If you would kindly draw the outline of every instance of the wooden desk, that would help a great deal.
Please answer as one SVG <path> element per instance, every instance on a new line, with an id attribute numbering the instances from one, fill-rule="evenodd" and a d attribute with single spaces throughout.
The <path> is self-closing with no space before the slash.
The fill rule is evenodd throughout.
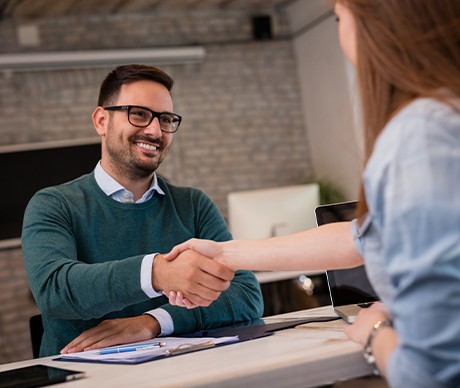
<path id="1" fill-rule="evenodd" d="M 339 320 L 327 323 L 313 324 L 277 332 L 271 336 L 254 340 L 136 365 L 114 365 L 53 361 L 51 357 L 0 365 L 0 371 L 21 367 L 38 363 L 71 369 L 85 371 L 88 376 L 84 379 L 65 383 L 64 387 L 96 387 L 100 388 L 131 387 L 246 387 L 313 387 L 370 374 L 371 370 L 364 360 L 360 346 L 348 340 L 342 331 L 346 324 Z M 264 318 L 268 322 L 276 322 L 285 318 L 334 315 L 331 306 L 306 310 Z"/>

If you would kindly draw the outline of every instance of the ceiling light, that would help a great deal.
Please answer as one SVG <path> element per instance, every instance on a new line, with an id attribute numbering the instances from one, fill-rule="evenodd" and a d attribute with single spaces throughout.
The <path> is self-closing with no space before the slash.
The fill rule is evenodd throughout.
<path id="1" fill-rule="evenodd" d="M 132 63 L 167 64 L 177 64 L 202 61 L 205 55 L 205 49 L 201 46 L 183 46 L 185 47 L 162 48 L 136 49 L 108 50 L 70 51 L 3 54 L 0 55 L 0 70 L 29 71 L 34 71 L 56 69 L 68 69 L 104 67 L 110 65 L 118 65 Z"/>

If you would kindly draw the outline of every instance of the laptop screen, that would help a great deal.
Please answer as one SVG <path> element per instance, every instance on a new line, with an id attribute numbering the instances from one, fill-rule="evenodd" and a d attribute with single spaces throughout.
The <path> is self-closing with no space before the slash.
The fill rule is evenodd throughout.
<path id="1" fill-rule="evenodd" d="M 330 270 L 326 271 L 329 289 L 333 306 L 338 306 L 371 302 L 379 299 L 368 279 L 363 265 L 355 268 L 342 270 Z M 351 221 L 355 216 L 357 201 L 346 202 L 319 206 L 315 209 L 315 213 L 318 226 L 329 223 L 344 221 Z"/>

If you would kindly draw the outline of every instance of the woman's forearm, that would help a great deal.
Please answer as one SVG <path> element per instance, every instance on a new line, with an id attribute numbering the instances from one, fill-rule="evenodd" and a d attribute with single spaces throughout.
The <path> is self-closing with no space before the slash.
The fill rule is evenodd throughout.
<path id="1" fill-rule="evenodd" d="M 341 222 L 339 223 L 327 224 L 316 228 L 290 235 L 259 240 L 236 240 L 223 243 L 223 255 L 233 269 L 266 270 L 319 270 L 354 267 L 362 264 L 363 260 L 356 250 L 352 235 L 350 222 Z"/>

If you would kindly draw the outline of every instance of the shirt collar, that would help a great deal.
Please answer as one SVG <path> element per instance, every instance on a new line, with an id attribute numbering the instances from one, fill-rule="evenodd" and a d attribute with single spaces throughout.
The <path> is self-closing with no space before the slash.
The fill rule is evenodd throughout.
<path id="1" fill-rule="evenodd" d="M 94 174 L 96 182 L 106 195 L 112 198 L 121 202 L 125 202 L 118 198 L 127 198 L 122 193 L 131 193 L 119 183 L 102 168 L 100 160 L 94 169 Z M 141 199 L 135 203 L 141 203 L 146 201 L 152 197 L 155 191 L 164 196 L 164 191 L 160 188 L 156 174 L 155 172 L 151 184 L 149 188 L 144 194 Z"/>

